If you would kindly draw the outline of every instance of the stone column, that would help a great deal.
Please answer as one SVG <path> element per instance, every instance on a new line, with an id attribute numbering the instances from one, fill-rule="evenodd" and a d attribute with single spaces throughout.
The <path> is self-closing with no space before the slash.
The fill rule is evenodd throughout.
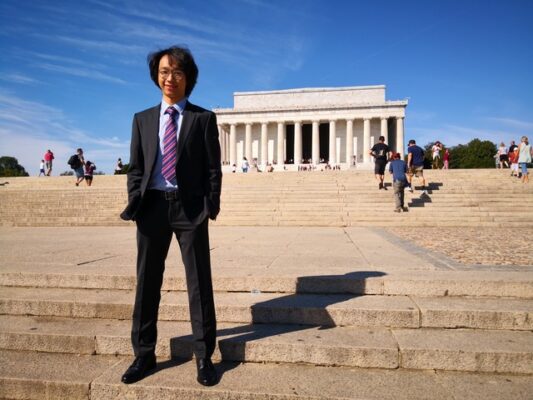
<path id="1" fill-rule="evenodd" d="M 387 122 L 388 122 L 387 118 L 381 118 L 381 136 L 384 136 L 385 138 L 385 143 L 389 144 L 388 143 L 388 126 Z"/>
<path id="2" fill-rule="evenodd" d="M 396 123 L 397 127 L 396 138 L 396 151 L 400 153 L 403 160 L 404 152 L 404 118 L 402 117 L 398 117 Z"/>
<path id="3" fill-rule="evenodd" d="M 347 125 L 346 130 L 346 162 L 348 166 L 349 167 L 350 167 L 352 163 L 353 153 L 353 119 L 352 121 L 351 119 L 346 121 Z"/>
<path id="4" fill-rule="evenodd" d="M 230 165 L 232 166 L 237 164 L 236 155 L 236 128 L 236 124 L 231 124 L 230 127 Z"/>
<path id="5" fill-rule="evenodd" d="M 336 120 L 330 120 L 329 125 L 329 162 L 332 166 L 337 163 L 336 156 Z"/>
<path id="6" fill-rule="evenodd" d="M 320 160 L 320 149 L 319 128 L 319 121 L 313 121 L 312 124 L 312 161 L 314 165 L 315 165 L 319 164 Z"/>
<path id="7" fill-rule="evenodd" d="M 249 163 L 251 163 L 252 157 L 252 125 L 251 123 L 247 123 L 245 129 L 245 156 L 247 159 Z"/>
<path id="8" fill-rule="evenodd" d="M 267 132 L 268 124 L 266 123 L 262 123 L 261 126 L 261 163 L 264 167 L 268 162 L 268 141 Z"/>
<path id="9" fill-rule="evenodd" d="M 363 147 L 363 161 L 365 164 L 370 162 L 370 157 L 369 153 L 370 147 L 370 119 L 365 117 L 364 122 L 364 126 Z"/>
<path id="10" fill-rule="evenodd" d="M 223 126 L 218 124 L 217 126 L 219 134 L 219 141 L 221 153 L 221 162 L 223 162 L 225 161 L 225 157 L 224 138 L 224 131 Z"/>
<path id="11" fill-rule="evenodd" d="M 294 164 L 297 165 L 301 164 L 302 158 L 302 128 L 301 121 L 295 121 L 294 126 Z"/>
<path id="12" fill-rule="evenodd" d="M 224 132 L 224 137 L 225 155 L 225 160 L 228 164 L 229 162 L 230 157 L 229 156 L 230 150 L 229 141 L 230 143 L 229 133 L 226 126 L 226 128 Z"/>
<path id="13" fill-rule="evenodd" d="M 285 126 L 283 122 L 278 122 L 277 127 L 277 165 L 284 165 L 285 161 L 285 150 L 284 146 L 285 138 Z"/>

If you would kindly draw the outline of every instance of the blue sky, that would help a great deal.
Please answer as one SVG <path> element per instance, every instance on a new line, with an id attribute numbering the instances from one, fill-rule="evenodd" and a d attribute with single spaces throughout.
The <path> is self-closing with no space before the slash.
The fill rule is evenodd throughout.
<path id="1" fill-rule="evenodd" d="M 87 157 L 106 173 L 111 173 L 117 157 L 128 161 L 132 114 L 159 103 L 161 95 L 149 78 L 145 56 L 151 51 L 174 44 L 185 44 L 192 50 L 200 69 L 199 81 L 190 101 L 208 108 L 233 106 L 233 92 L 315 87 L 387 85 L 387 100 L 409 99 L 405 124 L 406 140 L 413 138 L 421 145 L 438 139 L 449 146 L 466 142 L 476 137 L 497 142 L 533 135 L 533 0 L 398 1 L 240 0 L 184 1 L 92 0 L 73 1 L 51 0 L 1 0 L 0 12 L 0 155 L 16 156 L 32 176 L 38 174 L 38 162 L 49 147 L 56 155 L 55 174 L 68 170 L 67 160 L 77 147 L 83 147 Z"/>

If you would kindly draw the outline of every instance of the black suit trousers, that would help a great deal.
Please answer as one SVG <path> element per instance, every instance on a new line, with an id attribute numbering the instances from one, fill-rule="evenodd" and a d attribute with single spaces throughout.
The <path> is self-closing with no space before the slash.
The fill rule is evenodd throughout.
<path id="1" fill-rule="evenodd" d="M 193 351 L 197 358 L 210 358 L 214 351 L 216 342 L 216 322 L 211 273 L 208 228 L 208 220 L 204 214 L 200 214 L 196 220 L 190 221 L 186 216 L 180 199 L 167 200 L 162 197 L 160 192 L 148 190 L 145 195 L 139 212 L 136 217 L 138 254 L 137 259 L 137 284 L 131 335 L 135 356 L 144 356 L 155 351 L 157 336 L 157 322 L 161 288 L 165 266 L 165 261 L 173 234 L 178 239 L 186 275 L 191 323 L 194 342 Z"/>

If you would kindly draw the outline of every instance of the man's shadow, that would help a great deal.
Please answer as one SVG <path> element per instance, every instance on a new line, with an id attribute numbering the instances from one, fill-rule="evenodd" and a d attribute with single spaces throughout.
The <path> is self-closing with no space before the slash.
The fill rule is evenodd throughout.
<path id="1" fill-rule="evenodd" d="M 423 193 L 418 197 L 413 197 L 408 203 L 409 208 L 418 208 L 425 207 L 425 203 L 432 203 L 433 201 L 431 196 L 435 191 L 439 191 L 443 184 L 440 182 L 432 182 L 428 183 L 426 187 L 418 186 L 413 186 L 415 190 L 422 190 L 426 189 L 427 193 Z"/>
<path id="2" fill-rule="evenodd" d="M 383 277 L 386 273 L 379 271 L 361 271 L 338 275 L 305 276 L 297 278 L 295 293 L 256 303 L 251 306 L 252 322 L 248 324 L 217 330 L 218 344 L 221 362 L 216 366 L 221 378 L 225 372 L 237 367 L 241 363 L 246 361 L 246 344 L 261 339 L 314 328 L 326 329 L 339 325 L 327 310 L 328 306 L 346 301 L 365 294 L 368 279 Z M 172 338 L 170 345 L 172 359 L 189 360 L 193 357 L 193 340 L 192 335 Z"/>

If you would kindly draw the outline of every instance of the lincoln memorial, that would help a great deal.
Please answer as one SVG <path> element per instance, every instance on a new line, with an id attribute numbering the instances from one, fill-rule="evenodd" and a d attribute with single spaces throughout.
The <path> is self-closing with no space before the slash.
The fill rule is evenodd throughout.
<path id="1" fill-rule="evenodd" d="M 387 143 L 395 151 L 404 151 L 404 119 L 407 100 L 390 101 L 385 98 L 385 85 L 371 86 L 328 88 L 313 88 L 252 92 L 234 92 L 234 108 L 218 108 L 214 110 L 217 116 L 223 164 L 240 166 L 244 156 L 250 161 L 256 158 L 259 165 L 263 166 L 268 163 L 292 169 L 301 164 L 315 164 L 328 163 L 332 166 L 369 168 L 372 164 L 368 151 L 377 141 L 379 136 L 384 135 Z"/>

